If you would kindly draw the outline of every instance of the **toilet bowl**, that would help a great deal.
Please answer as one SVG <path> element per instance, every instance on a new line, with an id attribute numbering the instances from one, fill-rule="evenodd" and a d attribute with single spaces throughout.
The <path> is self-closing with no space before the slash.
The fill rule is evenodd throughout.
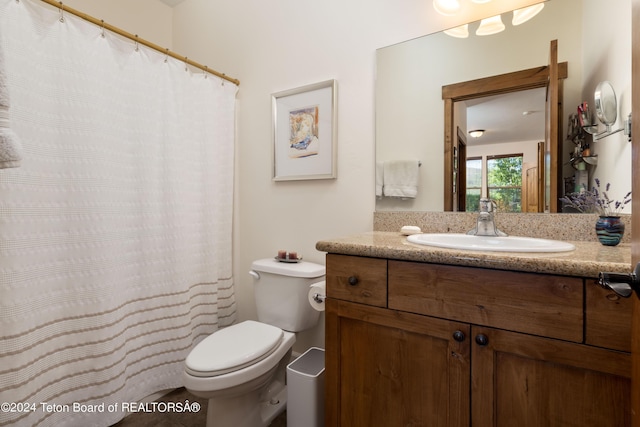
<path id="1" fill-rule="evenodd" d="M 255 290 L 259 321 L 248 320 L 214 332 L 196 345 L 186 358 L 183 379 L 185 388 L 194 395 L 208 399 L 207 427 L 266 427 L 286 407 L 286 366 L 291 360 L 292 348 L 295 341 L 295 332 L 310 328 L 317 323 L 318 312 L 312 309 L 307 300 L 309 286 L 324 278 L 324 266 L 307 262 L 284 264 L 272 259 L 266 259 L 253 262 L 251 273 L 255 280 Z"/>
<path id="2" fill-rule="evenodd" d="M 244 426 L 248 427 L 268 425 L 284 408 L 286 403 L 285 370 L 290 358 L 296 335 L 273 326 L 253 321 L 245 321 L 222 330 L 209 336 L 194 348 L 187 358 L 183 378 L 185 388 L 195 395 L 209 400 L 207 411 L 207 426 Z M 216 348 L 227 349 L 224 353 L 229 358 L 220 357 L 207 359 L 207 355 L 216 353 Z M 251 346 L 252 340 L 257 337 L 260 341 L 255 348 Z M 265 341 L 265 337 L 274 342 Z"/>

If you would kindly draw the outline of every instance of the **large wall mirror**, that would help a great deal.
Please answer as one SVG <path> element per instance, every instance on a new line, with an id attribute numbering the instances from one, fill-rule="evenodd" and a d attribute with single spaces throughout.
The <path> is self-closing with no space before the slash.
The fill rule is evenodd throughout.
<path id="1" fill-rule="evenodd" d="M 443 87 L 548 65 L 551 40 L 558 40 L 558 62 L 567 64 L 567 76 L 561 83 L 560 152 L 556 171 L 562 182 L 562 193 L 565 186 L 570 190 L 575 172 L 569 161 L 576 146 L 566 138 L 568 117 L 583 100 L 593 104 L 593 92 L 600 81 L 610 80 L 617 91 L 619 126 L 630 112 L 631 84 L 630 41 L 631 37 L 630 0 L 613 0 L 605 6 L 599 0 L 549 0 L 539 14 L 519 27 L 511 24 L 511 12 L 502 15 L 506 28 L 500 33 L 488 36 L 475 36 L 478 23 L 469 23 L 469 38 L 455 38 L 443 32 L 429 35 L 377 50 L 376 82 L 376 168 L 381 171 L 382 165 L 400 161 L 419 162 L 417 194 L 413 197 L 385 197 L 379 192 L 380 174 L 377 174 L 376 211 L 445 211 L 445 145 Z M 545 87 L 530 90 L 470 99 L 455 103 L 454 118 L 456 133 L 466 144 L 453 154 L 455 176 L 466 171 L 465 183 L 486 178 L 486 167 L 490 160 L 519 156 L 524 169 L 542 167 L 545 155 L 539 144 L 545 140 Z M 589 165 L 589 178 L 611 183 L 612 192 L 624 195 L 631 186 L 630 146 L 625 135 L 621 134 L 592 143 L 592 151 L 598 158 L 597 166 Z M 483 129 L 486 133 L 480 138 L 470 137 L 469 130 Z M 522 202 L 515 211 L 538 211 Z M 476 160 L 485 168 L 480 172 L 472 166 Z M 526 175 L 521 190 L 526 193 Z"/>

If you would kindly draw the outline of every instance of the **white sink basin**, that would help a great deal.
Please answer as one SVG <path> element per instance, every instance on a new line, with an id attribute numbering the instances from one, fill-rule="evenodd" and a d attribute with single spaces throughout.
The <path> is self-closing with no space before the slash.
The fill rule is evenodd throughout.
<path id="1" fill-rule="evenodd" d="M 479 236 L 463 234 L 447 233 L 426 233 L 424 234 L 415 234 L 407 237 L 408 242 L 419 244 L 444 248 L 483 251 L 516 252 L 564 252 L 574 250 L 575 246 L 569 243 L 553 240 L 524 237 L 510 236 L 505 237 Z"/>

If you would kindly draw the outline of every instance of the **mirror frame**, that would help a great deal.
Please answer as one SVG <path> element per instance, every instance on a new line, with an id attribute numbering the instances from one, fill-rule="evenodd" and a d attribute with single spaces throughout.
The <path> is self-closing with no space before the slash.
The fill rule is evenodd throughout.
<path id="1" fill-rule="evenodd" d="M 547 87 L 549 79 L 549 66 L 543 66 L 450 85 L 442 86 L 442 95 L 445 110 L 444 127 L 444 211 L 453 211 L 454 187 L 453 177 L 454 149 L 456 132 L 454 128 L 454 102 L 530 89 Z M 559 82 L 568 77 L 568 65 L 566 61 L 558 64 L 558 77 Z M 550 150 L 554 152 L 556 165 L 563 157 L 559 147 L 551 147 Z M 557 170 L 550 178 L 552 183 L 559 180 Z M 554 200 L 553 193 L 559 191 L 552 185 L 550 199 Z M 562 89 L 560 95 L 559 103 L 562 104 Z M 555 166 L 551 164 L 552 172 Z"/>
<path id="2" fill-rule="evenodd" d="M 594 93 L 595 105 L 597 116 L 601 123 L 610 128 L 610 127 L 616 123 L 617 119 L 617 97 L 614 89 L 610 82 L 606 81 L 602 81 L 597 86 Z M 613 106 L 613 111 L 610 111 L 608 107 Z"/>

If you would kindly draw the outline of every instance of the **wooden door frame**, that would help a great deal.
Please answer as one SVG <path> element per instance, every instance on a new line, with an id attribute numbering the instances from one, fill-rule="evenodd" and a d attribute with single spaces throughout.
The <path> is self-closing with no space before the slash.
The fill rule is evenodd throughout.
<path id="1" fill-rule="evenodd" d="M 467 175 L 466 163 L 467 143 L 466 136 L 458 126 L 457 131 L 457 144 L 458 150 L 457 155 L 457 159 L 454 159 L 454 163 L 457 163 L 457 179 L 456 192 L 457 202 L 456 211 L 466 211 L 466 173 Z"/>
<path id="2" fill-rule="evenodd" d="M 538 143 L 538 187 L 538 212 L 540 213 L 544 212 L 545 202 L 544 198 L 545 196 L 545 185 L 544 181 L 545 175 L 545 168 L 544 170 L 545 163 L 544 159 L 545 151 L 545 141 Z"/>
<path id="3" fill-rule="evenodd" d="M 442 86 L 442 97 L 444 104 L 444 211 L 453 211 L 453 148 L 457 138 L 454 120 L 454 106 L 456 102 L 489 96 L 546 87 L 549 79 L 549 66 L 543 66 L 449 85 Z M 552 195 L 556 193 L 555 200 L 559 197 L 557 192 L 563 177 L 558 168 L 551 167 L 551 182 L 557 184 L 552 186 Z M 558 80 L 566 79 L 568 74 L 568 66 L 567 62 L 558 63 Z M 550 147 L 556 158 L 552 159 L 552 163 L 561 164 L 561 143 L 557 147 Z M 560 91 L 560 104 L 562 101 L 562 91 Z"/>

